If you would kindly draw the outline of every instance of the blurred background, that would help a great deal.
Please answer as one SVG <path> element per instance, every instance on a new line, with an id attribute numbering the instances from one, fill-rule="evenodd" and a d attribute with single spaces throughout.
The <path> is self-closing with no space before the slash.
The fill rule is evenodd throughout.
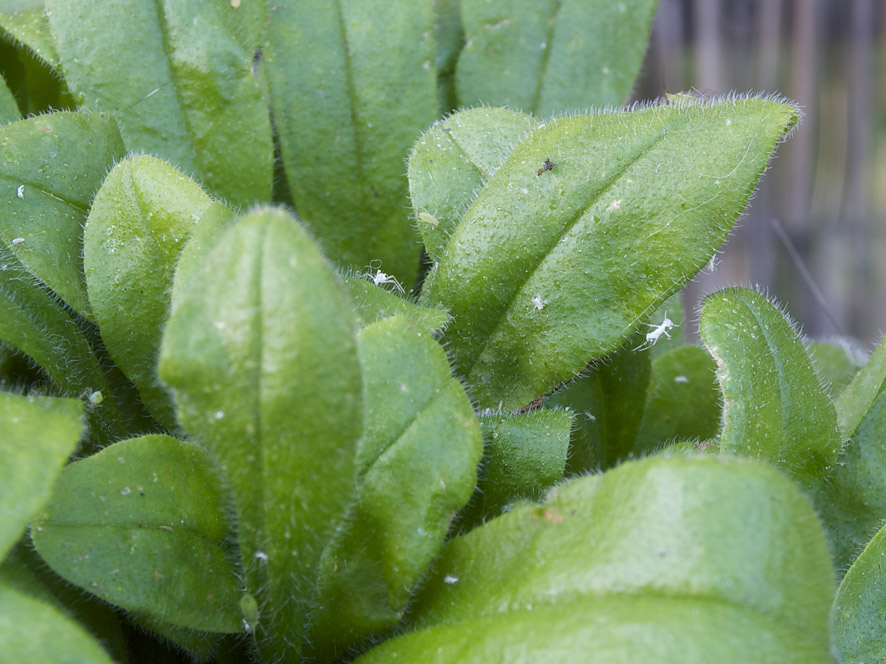
<path id="1" fill-rule="evenodd" d="M 687 289 L 688 312 L 704 294 L 726 285 L 757 285 L 781 302 L 810 338 L 853 336 L 869 350 L 886 330 L 886 69 L 886 0 L 661 0 L 645 62 L 634 96 L 642 100 L 693 88 L 703 94 L 772 90 L 801 104 L 806 117 L 787 143 L 782 145 L 750 208 L 720 253 L 714 270 L 706 269 Z"/>

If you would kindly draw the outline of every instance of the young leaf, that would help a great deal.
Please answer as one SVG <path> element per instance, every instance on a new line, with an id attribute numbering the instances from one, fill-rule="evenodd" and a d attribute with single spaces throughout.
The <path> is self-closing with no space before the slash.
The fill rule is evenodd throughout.
<path id="1" fill-rule="evenodd" d="M 358 346 L 364 385 L 365 426 L 357 453 L 358 489 L 347 524 L 324 554 L 317 603 L 308 637 L 314 654 L 339 655 L 365 638 L 397 624 L 416 585 L 440 549 L 454 514 L 466 504 L 477 483 L 477 467 L 483 452 L 482 434 L 464 387 L 453 377 L 444 351 L 425 331 L 399 315 L 365 327 L 360 333 Z"/>
<path id="2" fill-rule="evenodd" d="M 46 510 L 32 525 L 32 538 L 39 554 L 56 573 L 74 584 L 124 609 L 144 613 L 183 627 L 219 632 L 242 632 L 237 572 L 223 543 L 229 532 L 223 512 L 226 494 L 207 454 L 199 448 L 159 434 L 124 440 L 67 467 L 59 479 Z"/>
<path id="3" fill-rule="evenodd" d="M 437 123 L 422 136 L 412 149 L 408 162 L 408 175 L 413 211 L 428 255 L 434 261 L 439 260 L 453 231 L 467 210 L 476 194 L 516 146 L 540 124 L 529 115 L 501 108 L 481 107 L 460 111 Z"/>
<path id="4" fill-rule="evenodd" d="M 297 211 L 332 260 L 360 268 L 377 260 L 386 272 L 394 275 L 410 288 L 417 277 L 420 256 L 414 230 L 403 206 L 406 189 L 402 160 L 421 131 L 434 121 L 438 115 L 433 31 L 434 21 L 431 3 L 408 0 L 342 0 L 324 3 L 281 0 L 271 10 L 263 51 L 276 127 L 289 188 Z"/>
<path id="5" fill-rule="evenodd" d="M 670 440 L 695 438 L 702 440 L 716 437 L 719 430 L 722 411 L 720 396 L 715 374 L 716 366 L 710 354 L 698 346 L 684 344 L 652 359 L 651 382 L 633 452 L 637 455 L 648 454 Z"/>
<path id="6" fill-rule="evenodd" d="M 365 275 L 353 274 L 340 276 L 345 291 L 349 294 L 358 317 L 358 324 L 362 327 L 396 315 L 401 315 L 408 319 L 421 329 L 431 333 L 439 332 L 449 323 L 450 317 L 445 310 L 438 308 L 428 308 L 385 289 L 383 284 L 378 286 L 374 285 L 366 278 L 374 276 L 370 273 Z"/>
<path id="7" fill-rule="evenodd" d="M 0 584 L 31 598 L 50 605 L 65 615 L 75 620 L 102 644 L 117 663 L 127 661 L 127 647 L 121 624 L 121 617 L 114 608 L 95 598 L 85 596 L 80 589 L 71 586 L 52 573 L 35 551 L 29 540 L 22 539 L 0 564 Z"/>
<path id="8" fill-rule="evenodd" d="M 820 341 L 810 343 L 807 347 L 807 351 L 832 400 L 836 399 L 850 383 L 859 370 L 864 366 L 868 358 L 863 352 L 856 348 L 851 340 L 843 338 L 828 342 Z"/>
<path id="9" fill-rule="evenodd" d="M 852 565 L 842 580 L 835 599 L 832 615 L 832 626 L 836 648 L 842 664 L 873 664 L 886 662 L 886 600 L 886 572 L 883 568 L 883 562 L 886 557 L 886 527 L 879 530 Z"/>
<path id="10" fill-rule="evenodd" d="M 54 71 L 59 68 L 59 59 L 53 38 L 50 31 L 48 20 L 43 9 L 41 0 L 39 6 L 31 8 L 22 8 L 12 12 L 5 6 L 0 13 L 0 29 L 15 41 L 23 45 L 41 62 Z"/>
<path id="11" fill-rule="evenodd" d="M 520 109 L 538 116 L 545 116 L 567 109 L 621 105 L 631 92 L 645 52 L 657 0 L 629 0 L 625 2 L 611 2 L 606 0 L 503 0 L 493 3 L 483 0 L 462 0 L 462 19 L 467 41 L 458 63 L 456 86 L 461 106 L 483 103 Z"/>
<path id="12" fill-rule="evenodd" d="M 33 278 L 4 247 L 0 247 L 0 340 L 26 355 L 39 365 L 62 395 L 75 398 L 90 397 L 91 403 L 88 413 L 91 436 L 99 443 L 106 443 L 120 435 L 120 413 L 110 387 L 101 365 L 80 327 L 59 305 L 44 288 L 34 282 Z"/>
<path id="13" fill-rule="evenodd" d="M 786 478 L 759 462 L 719 457 L 671 457 L 627 463 L 601 476 L 590 476 L 563 484 L 544 505 L 520 507 L 447 544 L 413 608 L 415 631 L 387 641 L 358 660 L 361 664 L 398 660 L 421 662 L 486 662 L 492 652 L 497 662 L 585 661 L 590 651 L 599 661 L 681 663 L 789 662 L 826 664 L 832 662 L 827 624 L 835 580 L 823 534 L 810 501 Z"/>
<path id="14" fill-rule="evenodd" d="M 485 519 L 497 516 L 506 506 L 520 499 L 541 500 L 547 490 L 562 480 L 565 469 L 573 420 L 573 414 L 565 410 L 537 409 L 516 415 L 497 413 L 484 414 L 480 421 L 484 431 L 485 447 L 480 480 L 477 489 L 477 503 L 474 512 Z"/>
<path id="15" fill-rule="evenodd" d="M 5 585 L 0 583 L 0 643 L 3 647 L 3 655 L 9 662 L 88 662 L 92 664 L 113 664 L 113 661 L 97 642 L 79 625 L 52 606 L 23 594 Z"/>
<path id="16" fill-rule="evenodd" d="M 115 121 L 110 116 L 94 113 L 72 113 L 65 112 L 36 116 L 0 127 L 0 144 L 5 152 L 0 167 L 0 203 L 6 211 L 0 230 L 0 239 L 32 274 L 54 291 L 78 313 L 89 319 L 91 314 L 82 272 L 82 227 L 92 198 L 112 164 L 123 156 L 124 149 Z"/>
<path id="17" fill-rule="evenodd" d="M 821 514 L 828 531 L 834 560 L 838 570 L 846 570 L 874 532 L 880 527 L 886 514 L 886 441 L 883 436 L 886 431 L 886 393 L 880 392 L 838 458 L 824 485 L 825 498 L 821 505 Z"/>
<path id="18" fill-rule="evenodd" d="M 47 12 L 67 82 L 85 107 L 116 112 L 127 149 L 155 154 L 203 182 L 212 193 L 240 206 L 271 200 L 273 149 L 269 117 L 261 89 L 250 70 L 258 37 L 252 34 L 252 47 L 246 48 L 236 28 L 239 3 L 197 3 L 184 0 L 137 0 L 120 4 L 89 0 L 73 3 L 62 0 L 46 0 Z M 240 28 L 251 27 L 248 20 Z"/>
<path id="19" fill-rule="evenodd" d="M 173 278 L 177 260 L 189 238 L 205 217 L 211 219 L 234 214 L 224 206 L 211 200 L 199 186 L 169 164 L 150 156 L 135 156 L 118 163 L 106 178 L 92 205 L 84 232 L 84 269 L 89 298 L 105 344 L 114 361 L 138 388 L 143 401 L 157 420 L 169 429 L 176 427 L 174 408 L 169 394 L 156 375 L 156 363 L 163 329 L 170 306 Z"/>
<path id="20" fill-rule="evenodd" d="M 835 402 L 839 427 L 844 437 L 848 439 L 853 436 L 856 430 L 867 414 L 869 410 L 886 385 L 886 334 L 875 349 L 867 363 L 859 370 L 850 383 Z"/>
<path id="21" fill-rule="evenodd" d="M 253 625 L 266 658 L 297 657 L 302 645 L 303 624 L 314 592 L 319 559 L 350 503 L 354 488 L 356 442 L 361 430 L 361 381 L 353 330 L 355 316 L 332 271 L 317 247 L 293 217 L 279 210 L 259 209 L 240 219 L 216 243 L 173 312 L 165 330 L 159 365 L 160 377 L 175 390 L 181 425 L 207 446 L 225 469 L 237 502 L 238 532 L 246 592 L 258 599 L 258 625 Z"/>
<path id="22" fill-rule="evenodd" d="M 64 464 L 76 448 L 83 428 L 83 403 L 75 399 L 40 397 L 28 397 L 0 392 L 0 428 L 5 461 L 0 466 L 0 511 L 4 516 L 0 523 L 0 561 L 24 532 L 26 525 L 34 515 L 49 499 L 53 485 Z"/>
<path id="23" fill-rule="evenodd" d="M 709 295 L 702 303 L 699 330 L 701 338 L 717 364 L 717 376 L 724 398 L 723 427 L 720 438 L 720 450 L 767 460 L 775 464 L 814 495 L 819 491 L 823 478 L 833 466 L 842 445 L 833 405 L 823 389 L 802 343 L 792 325 L 780 311 L 761 294 L 743 288 L 730 288 Z"/>
<path id="24" fill-rule="evenodd" d="M 481 407 L 521 408 L 582 370 L 588 363 L 617 349 L 647 316 L 705 264 L 747 202 L 777 142 L 797 121 L 797 108 L 777 101 L 757 98 L 736 98 L 688 107 L 656 106 L 629 112 L 564 117 L 548 123 L 522 142 L 494 173 L 455 230 L 436 269 L 428 275 L 422 296 L 426 305 L 447 307 L 455 319 L 444 336 L 457 369 Z"/>
<path id="25" fill-rule="evenodd" d="M 568 473 L 574 475 L 593 470 L 607 469 L 624 459 L 634 448 L 650 381 L 651 361 L 649 349 L 640 347 L 645 341 L 645 331 L 641 330 L 630 338 L 626 344 L 593 367 L 587 372 L 545 399 L 546 404 L 569 408 L 577 413 L 568 463 Z"/>

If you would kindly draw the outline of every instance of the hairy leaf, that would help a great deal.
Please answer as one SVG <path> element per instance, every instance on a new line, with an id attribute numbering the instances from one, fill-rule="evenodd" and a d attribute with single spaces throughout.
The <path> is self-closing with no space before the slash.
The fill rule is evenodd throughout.
<path id="1" fill-rule="evenodd" d="M 408 174 L 413 211 L 428 255 L 434 261 L 439 260 L 453 231 L 469 207 L 475 195 L 521 140 L 540 124 L 529 115 L 501 108 L 481 107 L 460 111 L 437 123 L 422 136 L 413 148 L 408 161 Z"/>
<path id="2" fill-rule="evenodd" d="M 874 532 L 880 527 L 886 514 L 886 429 L 886 393 L 880 392 L 838 458 L 824 485 L 825 499 L 821 506 L 822 518 L 827 527 L 835 563 L 839 571 L 847 569 Z"/>
<path id="3" fill-rule="evenodd" d="M 576 421 L 568 463 L 568 472 L 574 475 L 589 471 L 607 469 L 624 460 L 634 448 L 649 387 L 651 364 L 650 350 L 642 347 L 645 342 L 645 332 L 641 330 L 628 339 L 627 343 L 593 367 L 586 373 L 544 399 L 545 404 L 568 408 L 576 412 Z"/>
<path id="4" fill-rule="evenodd" d="M 246 592 L 258 599 L 260 615 L 255 630 L 265 657 L 296 657 L 301 648 L 304 621 L 314 592 L 319 559 L 351 500 L 354 488 L 356 442 L 361 430 L 361 381 L 354 337 L 354 314 L 332 271 L 312 240 L 293 217 L 279 210 L 259 209 L 240 219 L 216 243 L 171 316 L 164 334 L 159 367 L 161 379 L 174 388 L 181 426 L 204 442 L 225 469 L 237 502 L 238 532 Z"/>
<path id="5" fill-rule="evenodd" d="M 450 320 L 448 313 L 443 309 L 425 307 L 405 297 L 401 297 L 389 290 L 385 284 L 375 285 L 371 284 L 372 272 L 363 275 L 355 274 L 340 277 L 347 293 L 351 296 L 358 318 L 358 325 L 365 326 L 395 315 L 402 315 L 427 332 L 438 332 L 447 326 Z"/>
<path id="6" fill-rule="evenodd" d="M 807 351 L 832 400 L 836 399 L 850 383 L 856 374 L 865 364 L 868 357 L 855 347 L 854 341 L 842 338 L 834 341 L 819 341 L 810 343 L 807 347 Z"/>
<path id="7" fill-rule="evenodd" d="M 51 662 L 103 664 L 113 664 L 113 661 L 97 642 L 80 626 L 51 605 L 25 595 L 4 584 L 0 584 L 0 641 L 3 647 L 3 655 L 9 662 Z"/>
<path id="8" fill-rule="evenodd" d="M 886 528 L 881 528 L 851 566 L 841 582 L 834 603 L 832 626 L 836 648 L 842 664 L 875 664 L 886 662 L 886 600 L 886 572 L 883 568 L 883 562 L 886 557 Z"/>
<path id="9" fill-rule="evenodd" d="M 24 532 L 26 524 L 49 499 L 53 486 L 64 464 L 76 448 L 83 428 L 83 403 L 75 399 L 43 397 L 28 397 L 0 392 L 0 427 L 4 459 L 0 469 L 0 509 L 4 516 L 0 524 L 0 561 Z"/>
<path id="10" fill-rule="evenodd" d="M 701 338 L 717 363 L 717 376 L 724 398 L 723 427 L 720 438 L 720 451 L 769 460 L 814 495 L 819 491 L 823 478 L 833 466 L 842 445 L 834 407 L 821 385 L 803 345 L 790 321 L 761 294 L 743 288 L 730 288 L 709 295 L 702 303 L 699 329 Z"/>
<path id="11" fill-rule="evenodd" d="M 170 429 L 175 427 L 174 407 L 170 396 L 155 373 L 162 332 L 170 306 L 172 285 L 177 260 L 188 240 L 204 218 L 214 219 L 232 215 L 226 207 L 211 200 L 199 186 L 169 164 L 150 156 L 135 156 L 118 163 L 108 175 L 95 198 L 84 232 L 84 266 L 89 298 L 105 344 L 114 361 L 138 388 L 143 401 L 157 420 Z"/>
<path id="12" fill-rule="evenodd" d="M 25 46 L 40 61 L 53 70 L 59 69 L 59 59 L 53 38 L 50 31 L 48 20 L 42 7 L 43 1 L 39 0 L 38 6 L 29 8 L 20 8 L 13 11 L 7 2 L 0 12 L 0 29 L 17 42 Z"/>
<path id="13" fill-rule="evenodd" d="M 99 361 L 80 327 L 33 278 L 4 247 L 0 246 L 0 340 L 27 356 L 43 369 L 53 384 L 64 396 L 77 398 L 88 397 L 91 402 L 88 414 L 91 425 L 90 435 L 98 442 L 108 442 L 120 433 L 120 413 L 107 379 Z"/>
<path id="14" fill-rule="evenodd" d="M 540 500 L 548 490 L 563 478 L 574 417 L 568 410 L 536 409 L 515 415 L 500 413 L 485 413 L 480 419 L 486 443 L 474 511 L 484 519 L 496 517 L 506 506 L 520 499 Z"/>
<path id="15" fill-rule="evenodd" d="M 92 198 L 112 164 L 125 153 L 115 120 L 104 114 L 63 112 L 38 116 L 0 127 L 0 203 L 6 211 L 0 231 L 0 239 L 32 274 L 53 290 L 78 313 L 92 319 L 82 272 L 82 227 Z"/>
<path id="16" fill-rule="evenodd" d="M 588 363 L 617 349 L 647 316 L 702 267 L 722 241 L 746 203 L 775 146 L 797 120 L 796 107 L 768 99 L 739 98 L 688 107 L 656 106 L 635 111 L 564 117 L 537 129 L 512 152 L 483 188 L 456 229 L 437 265 L 424 284 L 423 302 L 448 308 L 455 319 L 444 337 L 456 366 L 480 407 L 520 408 L 576 374 Z"/>
<path id="17" fill-rule="evenodd" d="M 865 365 L 861 368 L 835 402 L 835 406 L 840 430 L 845 438 L 851 438 L 886 385 L 886 336 L 884 336 Z"/>
<path id="18" fill-rule="evenodd" d="M 495 662 L 586 661 L 589 652 L 599 661 L 699 663 L 705 662 L 830 663 L 828 617 L 834 581 L 825 541 L 812 506 L 790 481 L 759 462 L 719 457 L 671 457 L 624 464 L 604 475 L 586 477 L 564 484 L 545 504 L 518 508 L 447 544 L 413 609 L 414 632 L 386 641 L 359 661 L 484 662 L 494 653 Z"/>
<path id="19" fill-rule="evenodd" d="M 677 439 L 693 439 L 702 440 L 714 438 L 719 430 L 722 410 L 720 402 L 720 394 L 715 376 L 716 366 L 710 354 L 698 346 L 687 345 L 674 348 L 652 360 L 651 382 L 633 452 L 637 455 L 651 452 L 665 443 Z"/>
<path id="20" fill-rule="evenodd" d="M 409 0 L 339 0 L 321 3 L 284 0 L 273 3 L 263 49 L 275 119 L 287 181 L 297 211 L 332 260 L 360 268 L 375 261 L 411 288 L 419 268 L 419 251 L 413 226 L 404 208 L 406 181 L 403 175 L 403 159 L 417 136 L 438 117 L 433 22 L 432 3 Z"/>
<path id="21" fill-rule="evenodd" d="M 134 0 L 123 3 L 109 3 L 98 0 L 47 0 L 46 7 L 65 77 L 84 107 L 115 111 L 127 149 L 147 152 L 166 159 L 204 184 L 214 194 L 240 206 L 271 199 L 273 147 L 269 117 L 262 92 L 250 69 L 258 43 L 252 20 L 238 21 L 239 3 L 174 1 Z M 244 12 L 255 3 L 244 3 Z"/>
<path id="22" fill-rule="evenodd" d="M 456 82 L 460 105 L 472 105 L 479 102 L 515 108 L 541 116 L 570 109 L 622 105 L 631 91 L 645 52 L 657 0 L 629 0 L 618 2 L 603 0 L 502 0 L 493 3 L 483 0 L 462 0 L 462 19 L 467 41 L 459 61 Z"/>
<path id="23" fill-rule="evenodd" d="M 463 386 L 453 378 L 443 349 L 424 330 L 399 315 L 364 328 L 359 334 L 359 353 L 364 381 L 365 430 L 357 452 L 358 488 L 348 523 L 324 556 L 318 597 L 309 638 L 314 653 L 341 654 L 373 633 L 397 625 L 414 588 L 441 547 L 454 514 L 467 503 L 477 482 L 477 468 L 483 449 L 481 430 Z"/>
<path id="24" fill-rule="evenodd" d="M 54 571 L 68 581 L 116 605 L 135 612 L 145 613 L 183 627 L 222 632 L 241 632 L 237 571 L 223 543 L 229 531 L 223 513 L 225 498 L 220 481 L 207 454 L 199 448 L 160 434 L 124 440 L 67 467 L 60 477 L 46 510 L 33 524 L 32 537 L 40 555 Z"/>
<path id="25" fill-rule="evenodd" d="M 34 550 L 30 538 L 21 541 L 0 564 L 0 583 L 33 599 L 49 604 L 64 614 L 74 619 L 99 641 L 117 663 L 127 661 L 127 648 L 121 622 L 122 617 L 110 606 L 98 599 L 85 595 L 77 588 L 66 583 L 53 573 Z"/>

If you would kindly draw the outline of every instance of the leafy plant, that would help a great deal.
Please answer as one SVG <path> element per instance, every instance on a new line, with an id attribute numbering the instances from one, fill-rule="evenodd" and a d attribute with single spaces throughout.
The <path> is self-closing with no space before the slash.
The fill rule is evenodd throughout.
<path id="1" fill-rule="evenodd" d="M 435 0 L 230 2 L 44 2 L 0 4 L 4 84 L 0 91 L 0 418 L 5 462 L 0 468 L 0 647 L 15 661 L 163 662 L 185 655 L 195 661 L 548 661 L 775 662 L 886 661 L 882 625 L 883 413 L 886 343 L 865 363 L 834 345 L 805 346 L 791 322 L 765 296 L 740 288 L 713 293 L 700 304 L 701 346 L 686 345 L 679 290 L 713 257 L 744 208 L 777 146 L 800 120 L 798 108 L 776 96 L 734 95 L 703 101 L 684 95 L 621 110 L 639 66 L 656 2 Z"/>

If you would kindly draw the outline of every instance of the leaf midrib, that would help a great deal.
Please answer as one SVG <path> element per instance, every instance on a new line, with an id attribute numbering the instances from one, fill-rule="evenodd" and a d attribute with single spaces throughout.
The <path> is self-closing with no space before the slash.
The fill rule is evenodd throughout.
<path id="1" fill-rule="evenodd" d="M 551 16 L 549 17 L 545 32 L 545 40 L 546 46 L 542 53 L 538 76 L 536 80 L 530 111 L 533 115 L 537 113 L 541 99 L 541 95 L 544 81 L 546 77 L 550 61 L 550 55 L 553 49 L 553 40 L 556 33 L 556 24 L 562 7 L 565 0 L 557 0 L 557 4 Z"/>
<path id="2" fill-rule="evenodd" d="M 597 193 L 590 197 L 586 204 L 580 208 L 564 226 L 561 232 L 553 238 L 553 241 L 544 252 L 534 266 L 527 270 L 517 283 L 506 303 L 501 309 L 494 324 L 489 328 L 489 332 L 478 347 L 470 364 L 465 372 L 465 376 L 472 376 L 484 353 L 497 334 L 517 298 L 526 284 L 545 263 L 554 249 L 586 213 L 592 207 L 606 194 L 625 172 L 666 137 L 688 123 L 694 116 L 690 114 L 676 114 L 672 116 L 678 120 L 671 126 L 666 126 L 661 122 L 662 128 L 656 131 L 646 145 L 631 159 L 621 164 L 607 180 L 602 183 Z M 470 215 L 470 208 L 463 217 Z"/>

